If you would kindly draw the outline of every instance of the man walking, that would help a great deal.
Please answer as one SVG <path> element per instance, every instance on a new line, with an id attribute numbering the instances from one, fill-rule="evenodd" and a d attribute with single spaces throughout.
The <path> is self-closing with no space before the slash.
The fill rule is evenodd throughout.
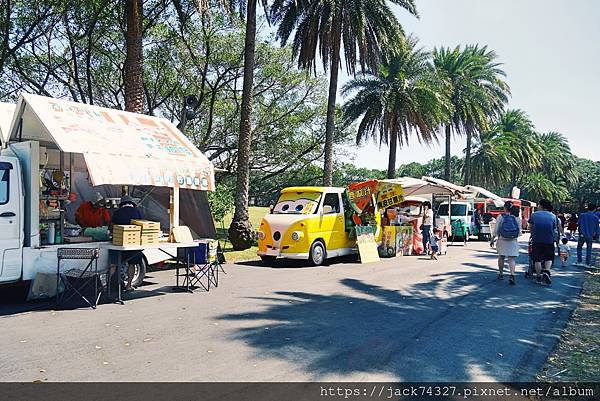
<path id="1" fill-rule="evenodd" d="M 537 283 L 542 285 L 542 280 L 547 284 L 551 284 L 551 278 L 549 272 L 553 262 L 554 256 L 554 249 L 555 237 L 557 230 L 557 219 L 554 214 L 550 212 L 552 209 L 552 205 L 550 201 L 546 199 L 541 199 L 538 204 L 538 210 L 532 214 L 528 222 L 531 228 L 532 244 L 532 255 L 534 262 Z M 544 265 L 544 269 L 542 272 L 542 262 Z"/>
<path id="2" fill-rule="evenodd" d="M 587 208 L 587 212 L 581 213 L 579 219 L 579 236 L 577 250 L 577 261 L 576 266 L 582 266 L 591 267 L 592 245 L 594 239 L 599 233 L 599 219 L 594 213 L 596 206 L 590 202 Z M 582 262 L 582 252 L 584 243 L 586 246 L 586 261 L 585 266 Z"/>

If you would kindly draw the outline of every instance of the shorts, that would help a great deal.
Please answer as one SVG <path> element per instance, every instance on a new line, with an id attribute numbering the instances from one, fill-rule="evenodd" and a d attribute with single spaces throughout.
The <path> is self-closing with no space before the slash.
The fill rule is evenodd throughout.
<path id="1" fill-rule="evenodd" d="M 535 243 L 535 241 L 532 245 L 532 252 L 531 256 L 534 262 L 538 262 L 553 261 L 554 259 L 554 244 L 540 243 Z"/>

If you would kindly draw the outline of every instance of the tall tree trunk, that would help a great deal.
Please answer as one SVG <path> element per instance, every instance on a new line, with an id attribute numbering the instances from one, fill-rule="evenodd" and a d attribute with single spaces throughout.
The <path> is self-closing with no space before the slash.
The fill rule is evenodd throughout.
<path id="1" fill-rule="evenodd" d="M 471 184 L 471 154 L 472 138 L 472 134 L 471 132 L 467 132 L 467 138 L 465 158 L 464 167 L 464 185 L 468 185 Z"/>
<path id="2" fill-rule="evenodd" d="M 240 133 L 238 139 L 237 170 L 237 177 L 235 207 L 234 217 L 228 231 L 230 241 L 235 251 L 251 248 L 254 238 L 254 232 L 249 218 L 248 205 L 249 184 L 250 172 L 249 165 L 251 146 L 251 123 L 253 84 L 255 60 L 256 16 L 256 10 L 257 0 L 249 0 L 247 4 L 247 11 L 244 56 L 244 75 L 241 110 Z"/>
<path id="3" fill-rule="evenodd" d="M 444 174 L 445 180 L 450 181 L 451 175 L 451 127 L 448 123 L 445 127 L 445 169 Z"/>
<path id="4" fill-rule="evenodd" d="M 390 139 L 389 150 L 389 156 L 387 176 L 388 179 L 395 178 L 396 163 L 397 145 L 398 142 L 396 134 L 392 134 Z"/>
<path id="5" fill-rule="evenodd" d="M 126 0 L 126 19 L 127 23 L 126 42 L 126 53 L 124 82 L 125 100 L 125 110 L 138 113 L 144 113 L 143 62 L 142 35 L 142 25 L 143 15 L 142 0 Z"/>
<path id="6" fill-rule="evenodd" d="M 341 29 L 341 10 L 338 10 L 333 23 L 333 50 L 331 60 L 331 64 L 328 100 L 326 121 L 325 144 L 325 153 L 323 186 L 332 186 L 333 166 L 333 147 L 335 128 L 335 111 L 337 91 L 338 76 L 340 65 Z"/>

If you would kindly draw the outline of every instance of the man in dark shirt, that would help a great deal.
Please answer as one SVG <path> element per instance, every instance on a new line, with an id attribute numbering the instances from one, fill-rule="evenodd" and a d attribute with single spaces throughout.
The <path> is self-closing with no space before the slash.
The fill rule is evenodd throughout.
<path id="1" fill-rule="evenodd" d="M 112 225 L 130 225 L 132 220 L 141 219 L 143 218 L 132 197 L 126 195 L 121 198 L 118 210 L 113 214 L 112 221 Z M 142 257 L 142 252 L 138 251 L 126 251 L 122 253 L 122 259 L 128 262 L 128 280 L 125 289 L 127 291 L 133 290 L 132 283 L 135 272 L 135 265 L 143 264 Z"/>
<path id="2" fill-rule="evenodd" d="M 548 273 L 553 263 L 554 255 L 554 245 L 556 237 L 557 227 L 557 218 L 551 213 L 552 205 L 549 200 L 543 199 L 538 202 L 538 211 L 534 212 L 530 217 L 529 222 L 531 228 L 532 246 L 532 256 L 534 260 L 535 271 L 537 276 L 537 282 L 541 284 L 543 279 L 547 284 L 551 284 L 551 279 Z M 542 262 L 545 270 L 542 273 Z"/>

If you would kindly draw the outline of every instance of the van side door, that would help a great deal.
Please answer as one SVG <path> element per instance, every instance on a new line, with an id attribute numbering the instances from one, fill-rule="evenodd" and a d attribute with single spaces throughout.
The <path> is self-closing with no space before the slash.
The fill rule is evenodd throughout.
<path id="1" fill-rule="evenodd" d="M 21 277 L 22 251 L 23 227 L 22 205 L 19 167 L 15 159 L 10 158 L 0 158 L 0 282 L 13 281 L 17 280 Z"/>

